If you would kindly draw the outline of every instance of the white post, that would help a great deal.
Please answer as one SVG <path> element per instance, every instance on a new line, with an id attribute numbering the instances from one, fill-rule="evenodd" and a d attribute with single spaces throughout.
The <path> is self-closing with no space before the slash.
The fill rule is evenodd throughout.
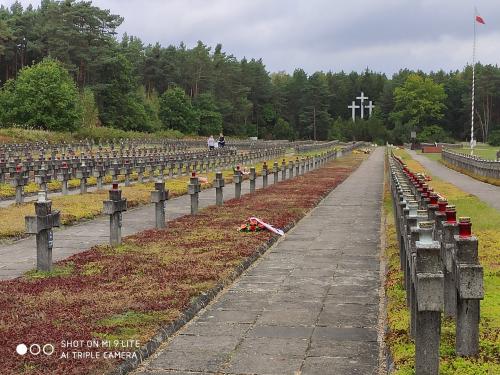
<path id="1" fill-rule="evenodd" d="M 375 108 L 375 104 L 374 106 L 373 103 L 370 99 L 369 104 L 369 105 L 365 107 L 368 108 L 369 112 L 369 118 L 371 118 L 372 114 L 373 108 Z"/>
<path id="2" fill-rule="evenodd" d="M 473 20 L 474 24 L 474 28 L 473 49 L 472 72 L 472 94 L 471 107 L 472 105 L 471 112 L 471 137 L 470 141 L 471 155 L 473 155 L 474 141 L 474 120 L 475 98 L 475 62 L 476 40 L 476 17 L 477 11 L 475 8 Z"/>
<path id="3" fill-rule="evenodd" d="M 361 96 L 357 97 L 356 98 L 356 99 L 360 99 L 361 103 L 360 105 L 361 111 L 361 119 L 365 118 L 364 117 L 364 100 L 369 98 L 364 96 L 364 92 L 361 92 Z"/>
<path id="4" fill-rule="evenodd" d="M 361 108 L 355 104 L 355 101 L 352 101 L 352 105 L 349 105 L 348 108 L 352 110 L 352 121 L 355 122 L 355 112 L 357 108 Z"/>

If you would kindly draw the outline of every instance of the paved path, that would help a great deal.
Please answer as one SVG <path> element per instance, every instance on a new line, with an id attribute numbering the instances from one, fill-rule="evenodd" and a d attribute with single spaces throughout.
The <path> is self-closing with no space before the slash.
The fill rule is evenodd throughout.
<path id="1" fill-rule="evenodd" d="M 436 161 L 430 159 L 412 150 L 407 150 L 413 158 L 420 163 L 434 175 L 453 184 L 462 190 L 468 193 L 476 196 L 481 200 L 500 211 L 500 186 L 497 186 L 482 182 L 466 175 L 453 170 Z"/>
<path id="2" fill-rule="evenodd" d="M 342 184 L 338 187 L 316 208 L 248 270 L 212 304 L 160 349 L 136 371 L 135 375 L 186 374 L 375 374 L 378 369 L 378 348 L 377 337 L 379 269 L 379 239 L 381 204 L 383 184 L 383 148 L 379 148 Z"/>
<path id="3" fill-rule="evenodd" d="M 101 216 L 93 220 L 79 224 L 54 230 L 53 262 L 62 260 L 72 255 L 86 250 L 97 244 L 109 243 L 109 216 Z M 36 247 L 35 236 L 30 237 L 10 244 L 0 245 L 0 280 L 11 279 L 17 277 L 30 270 L 36 268 Z M 155 216 L 154 205 L 150 204 L 139 208 L 131 209 L 123 214 L 122 236 L 127 236 L 155 226 Z M 172 220 L 190 213 L 190 196 L 186 195 L 167 201 L 166 212 L 167 220 Z M 199 196 L 199 209 L 215 204 L 215 188 L 210 188 L 201 192 Z M 224 189 L 224 200 L 234 198 L 234 185 L 228 184 Z M 242 182 L 242 194 L 249 193 L 249 180 Z M 258 177 L 256 184 L 257 189 L 262 187 L 262 177 Z M 271 173 L 268 177 L 268 184 L 273 185 L 273 176 Z M 278 176 L 281 182 L 281 171 Z"/>

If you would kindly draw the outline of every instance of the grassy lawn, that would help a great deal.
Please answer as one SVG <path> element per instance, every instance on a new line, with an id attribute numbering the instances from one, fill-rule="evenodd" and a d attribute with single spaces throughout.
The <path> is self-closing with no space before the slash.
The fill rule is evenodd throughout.
<path id="1" fill-rule="evenodd" d="M 464 374 L 468 375 L 479 374 L 500 374 L 500 230 L 500 212 L 490 207 L 476 197 L 465 192 L 433 175 L 429 184 L 434 190 L 447 198 L 449 202 L 456 205 L 458 216 L 470 216 L 473 224 L 473 232 L 479 241 L 479 255 L 480 261 L 484 268 L 484 279 L 485 297 L 481 304 L 480 335 L 480 352 L 477 358 L 465 358 L 457 357 L 454 350 L 455 330 L 455 322 L 450 319 L 443 319 L 441 338 L 441 361 L 440 374 Z M 387 342 L 393 356 L 396 367 L 396 374 L 414 374 L 414 360 L 415 350 L 414 343 L 408 335 L 409 319 L 402 279 L 402 274 L 399 269 L 399 249 L 397 243 L 393 217 L 390 191 L 386 183 L 384 202 L 386 218 L 387 241 L 386 256 L 388 263 L 388 273 L 386 283 L 386 290 L 388 298 L 388 310 L 389 332 L 387 336 Z M 430 176 L 429 172 L 402 150 L 397 150 L 396 154 L 401 157 L 412 171 L 421 172 Z"/>
<path id="2" fill-rule="evenodd" d="M 485 159 L 492 160 L 496 160 L 496 154 L 499 150 L 500 152 L 500 147 L 498 146 L 491 146 L 482 144 L 478 144 L 474 149 L 474 155 Z M 464 148 L 460 149 L 458 149 L 455 151 L 462 153 L 470 155 L 470 148 Z"/>
<path id="3" fill-rule="evenodd" d="M 483 159 L 496 160 L 496 153 L 500 150 L 500 146 L 491 146 L 483 144 L 478 144 L 474 149 L 474 155 L 483 158 Z M 437 161 L 441 160 L 441 153 L 424 153 L 418 152 L 430 159 Z M 470 156 L 470 147 L 466 146 L 462 148 L 454 148 L 450 150 L 458 153 L 462 153 Z"/>
<path id="4" fill-rule="evenodd" d="M 258 251 L 274 234 L 269 232 L 243 233 L 236 230 L 249 216 L 256 216 L 281 228 L 296 222 L 317 204 L 321 198 L 345 179 L 364 159 L 366 155 L 352 154 L 308 174 L 306 178 L 301 176 L 225 203 L 223 210 L 213 206 L 200 211 L 199 215 L 182 217 L 170 223 L 166 230 L 148 230 L 125 239 L 120 247 L 98 246 L 57 263 L 53 273 L 41 273 L 31 272 L 18 279 L 0 282 L 0 357 L 2 361 L 2 374 L 102 374 L 117 365 L 118 360 L 92 359 L 58 359 L 63 349 L 60 345 L 61 340 L 139 340 L 142 346 L 162 327 L 179 317 L 193 299 L 217 285 L 232 281 L 234 269 Z M 55 356 L 17 355 L 14 348 L 19 343 L 54 343 Z"/>

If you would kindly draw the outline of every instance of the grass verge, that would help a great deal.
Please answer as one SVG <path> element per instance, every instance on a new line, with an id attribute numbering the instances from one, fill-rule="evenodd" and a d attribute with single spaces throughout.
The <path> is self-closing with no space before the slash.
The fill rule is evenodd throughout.
<path id="1" fill-rule="evenodd" d="M 491 146 L 482 144 L 477 146 L 474 149 L 474 155 L 488 160 L 496 160 L 496 151 L 500 151 L 500 147 L 496 146 Z M 452 151 L 468 155 L 470 155 L 470 149 L 469 147 L 465 147 L 463 148 L 451 149 Z"/>
<path id="2" fill-rule="evenodd" d="M 449 375 L 456 374 L 471 375 L 476 374 L 491 375 L 500 373 L 500 265 L 499 261 L 500 257 L 500 213 L 472 195 L 466 193 L 449 183 L 434 176 L 429 184 L 438 192 L 446 197 L 448 201 L 456 205 L 458 215 L 472 217 L 474 235 L 478 236 L 480 261 L 484 268 L 484 279 L 485 297 L 481 304 L 480 335 L 480 352 L 477 357 L 469 358 L 457 357 L 454 349 L 455 331 L 455 322 L 450 319 L 442 319 L 440 357 L 440 374 Z M 395 374 L 401 375 L 414 374 L 414 366 L 415 346 L 408 334 L 409 322 L 409 313 L 407 309 L 402 273 L 399 269 L 399 251 L 394 223 L 390 191 L 387 180 L 384 192 L 384 208 L 386 220 L 387 246 L 385 250 L 387 265 L 386 291 L 389 329 L 385 339 L 393 357 L 395 368 Z M 405 151 L 399 150 L 395 153 L 402 158 L 411 170 L 429 174 L 422 165 L 415 161 Z"/>
<path id="3" fill-rule="evenodd" d="M 2 361 L 2 374 L 100 374 L 119 364 L 119 359 L 59 359 L 64 350 L 60 343 L 66 340 L 138 340 L 143 343 L 162 327 L 176 319 L 192 300 L 219 284 L 230 281 L 233 271 L 247 259 L 255 255 L 264 244 L 275 235 L 269 232 L 243 233 L 237 231 L 238 226 L 250 216 L 257 216 L 279 227 L 286 227 L 299 220 L 356 168 L 366 156 L 360 155 L 349 155 L 305 176 L 301 176 L 225 203 L 223 209 L 212 207 L 202 210 L 197 216 L 186 216 L 170 222 L 167 230 L 148 230 L 127 238 L 120 247 L 98 246 L 57 263 L 54 272 L 46 274 L 29 273 L 15 280 L 0 282 L 0 357 Z M 21 343 L 54 343 L 56 353 L 51 356 L 16 355 L 16 344 Z"/>

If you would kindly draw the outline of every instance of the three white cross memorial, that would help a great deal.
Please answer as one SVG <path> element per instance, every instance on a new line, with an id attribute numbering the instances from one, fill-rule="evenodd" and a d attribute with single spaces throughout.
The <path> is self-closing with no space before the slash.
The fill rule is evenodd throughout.
<path id="1" fill-rule="evenodd" d="M 356 105 L 356 101 L 352 101 L 352 104 L 347 106 L 350 110 L 351 108 L 352 118 L 353 122 L 355 122 L 356 114 L 356 109 L 360 108 L 360 115 L 361 119 L 364 119 L 364 116 L 365 108 L 368 108 L 369 112 L 369 117 L 373 116 L 372 115 L 373 109 L 375 106 L 371 100 L 370 100 L 368 106 L 364 104 L 365 100 L 369 99 L 369 97 L 365 96 L 363 91 L 362 93 L 361 91 L 361 95 L 355 98 L 360 100 L 360 105 Z"/>

